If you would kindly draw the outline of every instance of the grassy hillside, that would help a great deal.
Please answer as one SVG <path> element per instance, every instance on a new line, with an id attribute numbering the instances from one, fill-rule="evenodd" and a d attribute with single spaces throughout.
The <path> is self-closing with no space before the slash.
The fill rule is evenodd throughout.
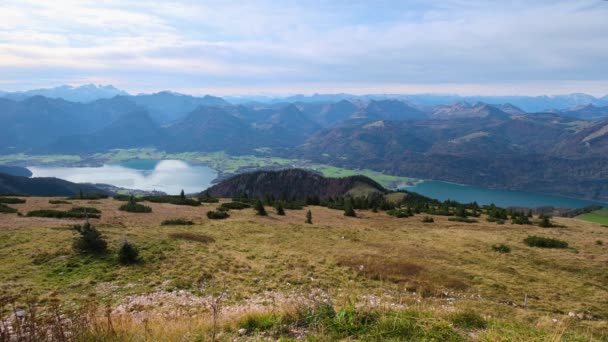
<path id="1" fill-rule="evenodd" d="M 258 216 L 253 209 L 232 210 L 226 220 L 208 220 L 206 213 L 219 204 L 203 204 L 197 207 L 145 202 L 153 211 L 147 214 L 117 211 L 122 202 L 111 199 L 50 204 L 49 198 L 28 197 L 25 204 L 10 204 L 22 213 L 37 209 L 68 210 L 74 206 L 98 208 L 102 218 L 91 220 L 108 242 L 110 253 L 99 256 L 77 254 L 71 249 L 76 233 L 71 226 L 82 221 L 0 214 L 0 298 L 15 294 L 23 304 L 23 294 L 36 294 L 43 300 L 56 297 L 67 308 L 93 302 L 99 304 L 96 334 L 123 341 L 170 340 L 202 341 L 212 339 L 214 306 L 217 310 L 216 334 L 220 340 L 294 340 L 305 335 L 311 340 L 378 340 L 587 341 L 608 340 L 608 230 L 596 224 L 575 219 L 555 218 L 558 228 L 491 223 L 480 217 L 477 223 L 454 222 L 443 216 L 432 216 L 434 223 L 422 223 L 423 215 L 398 219 L 383 212 L 357 211 L 358 218 L 345 217 L 342 211 L 313 206 L 300 210 L 286 210 L 286 216 L 276 216 L 273 208 L 267 207 L 270 216 Z M 120 266 L 115 253 L 125 237 L 139 249 L 143 262 L 130 266 Z M 568 241 L 569 249 L 546 249 L 527 247 L 522 241 L 531 234 Z M 161 221 L 179 218 L 194 222 L 191 226 L 161 226 Z M 511 252 L 499 254 L 492 246 L 506 244 Z M 304 223 L 308 208 L 312 213 L 313 224 Z"/>
<path id="2" fill-rule="evenodd" d="M 579 219 L 588 221 L 598 223 L 605 225 L 608 225 L 608 209 L 602 209 L 590 213 L 581 215 L 577 217 Z"/>

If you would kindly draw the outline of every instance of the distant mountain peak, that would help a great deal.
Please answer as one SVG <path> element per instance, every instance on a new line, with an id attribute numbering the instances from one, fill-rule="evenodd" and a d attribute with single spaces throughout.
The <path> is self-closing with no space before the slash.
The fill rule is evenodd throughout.
<path id="1" fill-rule="evenodd" d="M 2 95 L 5 97 L 16 100 L 23 100 L 35 96 L 42 96 L 54 99 L 61 99 L 73 102 L 91 102 L 100 99 L 110 98 L 121 95 L 129 95 L 128 93 L 111 85 L 105 85 L 86 84 L 78 86 L 68 85 L 63 85 L 51 88 L 44 88 L 18 92 L 7 93 Z"/>

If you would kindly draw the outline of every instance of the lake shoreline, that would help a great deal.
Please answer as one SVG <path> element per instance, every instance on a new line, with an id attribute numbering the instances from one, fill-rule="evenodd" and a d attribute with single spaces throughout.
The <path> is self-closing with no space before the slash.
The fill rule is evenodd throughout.
<path id="1" fill-rule="evenodd" d="M 538 208 L 543 207 L 566 208 L 580 208 L 591 205 L 597 205 L 607 207 L 608 203 L 595 200 L 566 196 L 555 194 L 549 194 L 515 190 L 494 188 L 434 180 L 424 180 L 413 185 L 399 188 L 401 189 L 418 193 L 422 195 L 440 200 L 455 200 L 463 203 L 476 202 L 481 205 L 488 205 L 493 203 L 498 206 L 503 207 L 515 207 Z"/>

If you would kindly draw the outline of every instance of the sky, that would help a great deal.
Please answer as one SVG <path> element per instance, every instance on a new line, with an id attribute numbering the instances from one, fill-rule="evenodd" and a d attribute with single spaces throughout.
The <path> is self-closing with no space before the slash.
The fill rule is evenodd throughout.
<path id="1" fill-rule="evenodd" d="M 325 93 L 379 94 L 384 93 L 434 93 L 470 95 L 534 95 L 584 92 L 598 96 L 608 95 L 608 0 L 499 1 L 463 0 L 359 1 L 355 0 L 261 1 L 210 1 L 52 0 L 0 0 L 0 90 L 12 91 L 61 85 L 110 84 L 133 93 L 170 90 L 193 94 L 240 95 L 270 94 L 275 95 Z"/>

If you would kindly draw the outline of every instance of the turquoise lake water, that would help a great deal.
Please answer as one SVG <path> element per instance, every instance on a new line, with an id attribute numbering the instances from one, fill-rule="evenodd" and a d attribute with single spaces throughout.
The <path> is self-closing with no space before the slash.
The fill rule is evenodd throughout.
<path id="1" fill-rule="evenodd" d="M 505 207 L 513 206 L 526 207 L 534 207 L 549 206 L 565 208 L 578 208 L 590 205 L 599 205 L 608 206 L 608 204 L 598 202 L 553 195 L 542 194 L 527 192 L 491 189 L 475 186 L 457 184 L 438 181 L 424 181 L 411 186 L 404 187 L 405 190 L 416 192 L 425 196 L 438 199 L 443 201 L 449 199 L 464 203 L 476 201 L 480 205 L 493 203 L 498 206 Z"/>
<path id="2" fill-rule="evenodd" d="M 130 189 L 163 191 L 168 194 L 179 194 L 182 189 L 187 193 L 199 192 L 211 186 L 211 181 L 217 177 L 217 171 L 203 165 L 194 165 L 178 160 L 134 160 L 113 164 L 109 164 L 98 167 L 31 167 L 27 168 L 33 173 L 33 177 L 54 177 L 78 183 L 102 183 Z"/>

